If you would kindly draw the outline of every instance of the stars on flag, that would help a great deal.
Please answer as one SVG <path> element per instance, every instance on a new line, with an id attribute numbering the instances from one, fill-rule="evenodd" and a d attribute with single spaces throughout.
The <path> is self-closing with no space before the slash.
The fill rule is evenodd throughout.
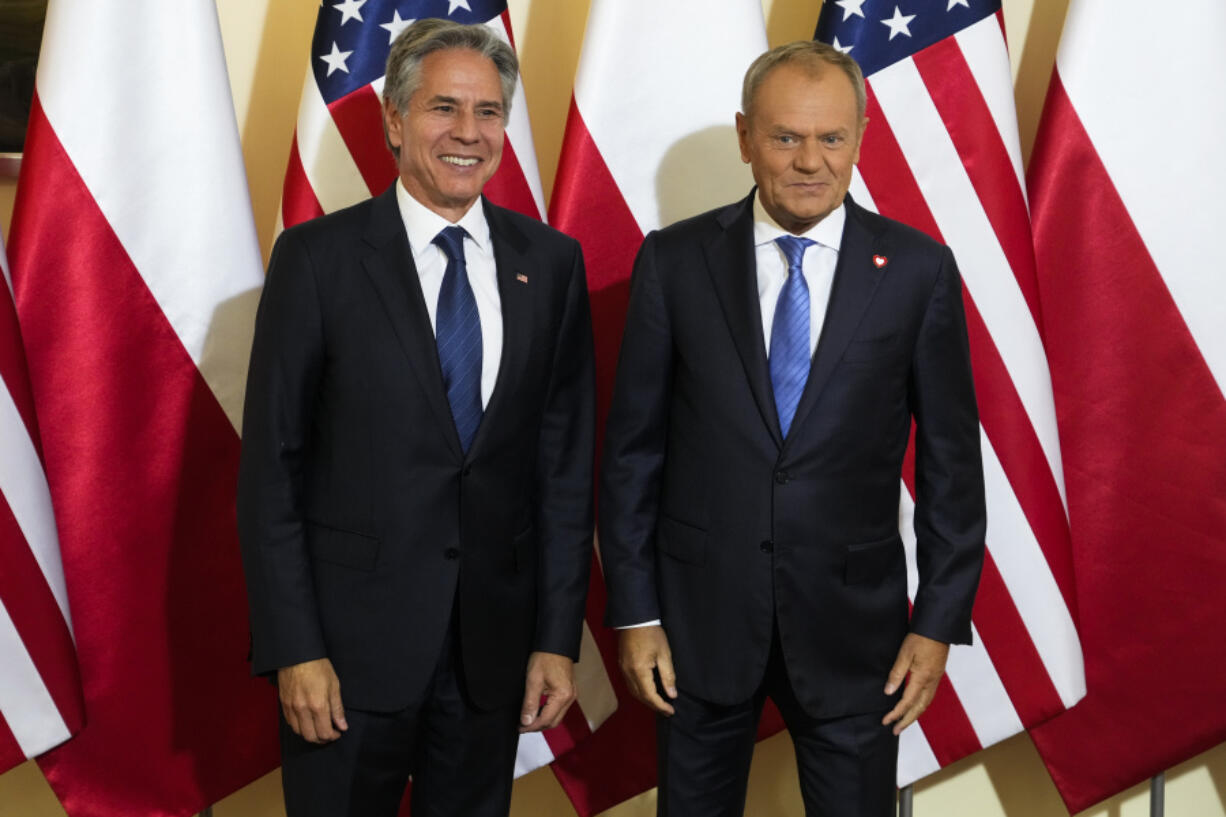
<path id="1" fill-rule="evenodd" d="M 346 63 L 349 56 L 353 54 L 353 50 L 347 51 L 341 51 L 335 41 L 332 44 L 332 49 L 330 54 L 321 55 L 319 59 L 323 60 L 328 66 L 327 76 L 331 76 L 336 70 L 340 70 L 345 73 L 349 73 L 349 69 Z"/>
<path id="2" fill-rule="evenodd" d="M 359 9 L 368 1 L 366 0 L 343 0 L 331 7 L 341 13 L 342 17 L 340 25 L 342 26 L 350 20 L 355 19 L 359 22 L 364 22 Z"/>
<path id="3" fill-rule="evenodd" d="M 415 21 L 415 18 L 405 20 L 400 17 L 398 10 L 394 10 L 392 20 L 379 26 L 389 32 L 389 46 L 401 32 Z"/>
<path id="4" fill-rule="evenodd" d="M 842 45 L 839 41 L 837 36 L 835 36 L 831 44 L 833 48 L 845 54 L 850 53 L 854 46 L 855 45 Z"/>
<path id="5" fill-rule="evenodd" d="M 970 8 L 969 4 L 969 0 L 948 0 L 947 12 L 952 10 L 956 6 L 960 6 Z"/>
<path id="6" fill-rule="evenodd" d="M 469 0 L 448 0 L 449 6 L 447 13 L 449 17 L 457 8 L 461 8 L 467 11 L 471 12 L 472 10 L 469 4 Z"/>
<path id="7" fill-rule="evenodd" d="M 889 19 L 879 21 L 890 28 L 889 40 L 893 40 L 898 34 L 902 34 L 908 37 L 912 36 L 908 25 L 915 19 L 916 15 L 903 15 L 896 4 L 893 17 Z"/>
<path id="8" fill-rule="evenodd" d="M 861 8 L 867 0 L 836 0 L 835 4 L 843 9 L 843 18 L 844 22 L 854 15 L 864 18 L 865 16 Z"/>

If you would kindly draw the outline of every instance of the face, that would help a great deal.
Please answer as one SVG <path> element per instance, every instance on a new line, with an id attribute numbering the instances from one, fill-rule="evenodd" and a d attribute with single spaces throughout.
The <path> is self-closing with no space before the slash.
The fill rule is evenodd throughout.
<path id="1" fill-rule="evenodd" d="M 848 188 L 867 120 L 858 119 L 854 89 L 849 78 L 835 66 L 822 66 L 815 74 L 810 67 L 785 64 L 770 71 L 759 85 L 752 103 L 750 116 L 738 114 L 736 120 L 742 160 L 750 164 L 762 205 L 781 227 L 794 234 L 804 233 L 841 204 Z"/>
<path id="2" fill-rule="evenodd" d="M 429 53 L 421 62 L 421 84 L 409 100 L 407 111 L 399 111 L 391 100 L 384 99 L 384 112 L 389 141 L 400 150 L 398 164 L 400 177 L 407 191 L 425 206 L 453 222 L 458 221 L 480 195 L 483 187 L 499 166 L 504 138 L 505 114 L 502 101 L 500 77 L 492 61 L 469 49 L 450 49 Z"/>

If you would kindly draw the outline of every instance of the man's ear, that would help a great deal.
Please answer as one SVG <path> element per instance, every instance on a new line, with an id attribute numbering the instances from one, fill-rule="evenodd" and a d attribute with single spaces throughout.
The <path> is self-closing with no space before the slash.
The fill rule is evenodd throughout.
<path id="1" fill-rule="evenodd" d="M 393 148 L 399 148 L 402 144 L 402 119 L 401 114 L 394 102 L 390 98 L 384 97 L 383 104 L 384 126 L 388 141 Z"/>
<path id="2" fill-rule="evenodd" d="M 742 161 L 747 164 L 751 162 L 749 147 L 749 125 L 747 117 L 742 113 L 738 112 L 735 116 L 735 123 Z"/>

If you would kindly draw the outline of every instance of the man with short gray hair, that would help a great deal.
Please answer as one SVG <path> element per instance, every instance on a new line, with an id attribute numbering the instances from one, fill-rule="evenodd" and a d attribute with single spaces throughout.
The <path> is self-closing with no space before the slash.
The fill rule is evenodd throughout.
<path id="1" fill-rule="evenodd" d="M 925 711 L 943 672 L 950 643 L 966 643 L 984 547 L 985 511 L 978 425 L 959 275 L 950 250 L 917 231 L 861 208 L 846 195 L 867 123 L 862 73 L 851 58 L 825 44 L 805 41 L 767 51 L 748 70 L 736 125 L 742 155 L 757 183 L 747 198 L 647 235 L 635 263 L 626 326 L 606 433 L 601 482 L 600 544 L 609 597 L 607 622 L 620 629 L 620 664 L 632 693 L 658 713 L 659 814 L 671 817 L 731 817 L 742 814 L 758 719 L 767 696 L 775 701 L 792 735 L 806 814 L 827 817 L 886 817 L 893 814 L 898 734 Z M 920 580 L 909 615 L 907 569 L 898 524 L 900 477 L 913 421 L 915 429 L 915 530 Z"/>
<path id="2" fill-rule="evenodd" d="M 251 612 L 253 670 L 276 678 L 280 696 L 284 793 L 288 817 L 395 816 L 411 773 L 413 815 L 494 817 L 507 814 L 518 733 L 557 726 L 574 698 L 573 662 L 578 658 L 590 561 L 594 406 L 593 352 L 585 276 L 578 243 L 541 223 L 485 202 L 481 190 L 498 167 L 518 68 L 514 51 L 487 28 L 431 19 L 410 24 L 391 47 L 384 90 L 382 124 L 400 176 L 385 194 L 286 230 L 275 244 L 257 320 L 245 410 L 238 499 L 239 527 Z"/>

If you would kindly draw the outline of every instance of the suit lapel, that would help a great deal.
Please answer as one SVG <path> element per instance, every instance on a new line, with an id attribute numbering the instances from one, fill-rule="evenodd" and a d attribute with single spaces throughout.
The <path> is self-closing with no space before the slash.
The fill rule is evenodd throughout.
<path id="1" fill-rule="evenodd" d="M 875 246 L 875 236 L 864 223 L 860 209 L 848 195 L 846 199 L 847 215 L 831 292 L 821 333 L 813 359 L 809 377 L 797 408 L 792 428 L 798 428 L 817 401 L 850 340 L 854 335 L 884 273 L 872 263 L 873 253 L 881 249 Z"/>
<path id="2" fill-rule="evenodd" d="M 397 203 L 394 186 L 374 200 L 370 222 L 364 238 L 367 248 L 362 259 L 362 265 L 384 304 L 399 342 L 448 443 L 458 457 L 463 454 L 449 404 L 447 400 L 434 335 L 414 262 Z"/>
<path id="3" fill-rule="evenodd" d="M 523 372 L 528 360 L 532 335 L 533 315 L 533 294 L 540 285 L 532 286 L 533 265 L 528 257 L 529 241 L 500 209 L 482 198 L 494 253 L 503 327 L 503 342 L 498 374 L 494 388 L 470 450 L 474 450 L 481 444 L 491 420 L 508 404 L 514 405 L 513 393 L 516 385 L 524 381 Z"/>
<path id="4" fill-rule="evenodd" d="M 758 408 L 777 446 L 782 446 L 783 441 L 769 375 L 757 285 L 756 264 L 753 240 L 752 193 L 746 199 L 721 211 L 717 216 L 719 228 L 712 241 L 704 242 L 703 248 L 709 272 Z"/>

